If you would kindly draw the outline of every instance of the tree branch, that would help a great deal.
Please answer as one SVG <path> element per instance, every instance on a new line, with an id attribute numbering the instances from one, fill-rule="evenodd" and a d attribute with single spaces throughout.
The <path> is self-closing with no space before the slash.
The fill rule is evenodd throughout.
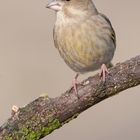
<path id="1" fill-rule="evenodd" d="M 98 74 L 85 80 L 80 84 L 78 86 L 78 96 L 74 93 L 74 89 L 72 88 L 68 90 L 60 96 L 55 98 L 50 98 L 46 95 L 40 97 L 35 100 L 24 107 L 19 109 L 18 112 L 12 115 L 3 126 L 0 127 L 0 140 L 38 140 L 44 137 L 49 134 L 54 130 L 62 126 L 66 123 L 75 118 L 82 112 L 90 107 L 107 98 L 117 94 L 118 93 L 129 88 L 136 86 L 140 84 L 140 55 L 127 61 L 123 63 L 120 63 L 108 70 L 111 71 L 110 72 L 106 79 L 106 82 L 103 83 L 98 75 Z"/>

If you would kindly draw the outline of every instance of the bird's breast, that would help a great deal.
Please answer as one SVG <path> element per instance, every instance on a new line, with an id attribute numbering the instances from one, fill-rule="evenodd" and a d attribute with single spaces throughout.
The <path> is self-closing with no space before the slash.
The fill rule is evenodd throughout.
<path id="1" fill-rule="evenodd" d="M 54 40 L 56 48 L 58 49 L 61 56 L 69 67 L 73 69 L 74 71 L 83 73 L 84 72 L 94 70 L 99 68 L 101 64 L 110 61 L 110 59 L 112 59 L 114 52 L 113 53 L 113 48 L 111 49 L 110 45 L 114 45 L 112 44 L 114 43 L 111 44 L 111 41 L 106 41 L 107 35 L 103 36 L 102 31 L 102 30 L 97 28 L 90 20 L 82 23 L 64 24 L 66 23 L 60 24 L 60 23 L 55 25 L 54 30 Z"/>

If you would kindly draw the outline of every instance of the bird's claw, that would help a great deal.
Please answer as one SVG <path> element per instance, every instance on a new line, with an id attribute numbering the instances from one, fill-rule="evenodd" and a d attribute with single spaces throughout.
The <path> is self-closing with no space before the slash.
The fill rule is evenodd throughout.
<path id="1" fill-rule="evenodd" d="M 76 75 L 73 81 L 72 82 L 72 86 L 74 89 L 74 91 L 77 97 L 79 98 L 78 94 L 77 85 L 81 83 L 77 80 L 77 79 L 79 75 L 80 74 L 76 74 Z"/>
<path id="2" fill-rule="evenodd" d="M 109 72 L 105 64 L 102 64 L 100 73 L 99 74 L 99 75 L 102 79 L 103 82 L 105 82 L 106 74 L 110 73 Z"/>

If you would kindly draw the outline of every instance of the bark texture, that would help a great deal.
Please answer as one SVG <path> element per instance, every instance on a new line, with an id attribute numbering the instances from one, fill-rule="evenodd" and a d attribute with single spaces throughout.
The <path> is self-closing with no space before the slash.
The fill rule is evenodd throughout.
<path id="1" fill-rule="evenodd" d="M 44 137 L 49 134 L 54 130 L 62 126 L 66 123 L 75 118 L 82 112 L 92 106 L 107 98 L 117 94 L 118 93 L 129 88 L 134 87 L 140 84 L 140 55 L 136 57 L 124 62 L 125 63 L 119 63 L 115 66 L 109 69 L 109 74 L 106 78 L 106 82 L 102 82 L 98 74 L 83 81 L 82 84 L 78 85 L 78 96 L 74 93 L 74 89 L 72 87 L 60 96 L 55 98 L 50 98 L 46 95 L 40 97 L 30 103 L 24 107 L 19 109 L 17 113 L 13 114 L 0 128 L 0 140 L 38 140 Z"/>

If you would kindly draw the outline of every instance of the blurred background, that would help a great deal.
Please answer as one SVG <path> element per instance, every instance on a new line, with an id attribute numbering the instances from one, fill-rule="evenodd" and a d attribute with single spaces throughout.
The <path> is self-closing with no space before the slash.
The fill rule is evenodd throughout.
<path id="1" fill-rule="evenodd" d="M 0 125 L 4 123 L 10 115 L 12 105 L 16 105 L 22 107 L 36 98 L 43 93 L 48 93 L 49 97 L 54 97 L 58 96 L 71 86 L 71 82 L 75 74 L 70 68 L 68 68 L 59 55 L 54 46 L 52 33 L 55 20 L 55 12 L 45 8 L 48 1 L 46 0 L 1 0 L 0 3 Z M 100 103 L 84 112 L 75 120 L 67 124 L 44 139 L 51 140 L 87 140 L 136 140 L 140 140 L 140 93 L 140 86 L 125 91 Z M 140 29 L 139 27 L 140 23 L 140 0 L 135 0 L 131 1 L 125 0 L 119 0 L 115 1 L 109 0 L 94 0 L 94 1 L 99 11 L 107 15 L 110 19 L 116 32 L 117 38 L 117 49 L 113 61 L 114 64 L 118 63 L 140 54 L 140 35 L 139 37 Z M 85 75 L 80 77 L 83 79 L 87 77 L 87 75 Z M 89 74 L 93 75 L 95 72 Z"/>

